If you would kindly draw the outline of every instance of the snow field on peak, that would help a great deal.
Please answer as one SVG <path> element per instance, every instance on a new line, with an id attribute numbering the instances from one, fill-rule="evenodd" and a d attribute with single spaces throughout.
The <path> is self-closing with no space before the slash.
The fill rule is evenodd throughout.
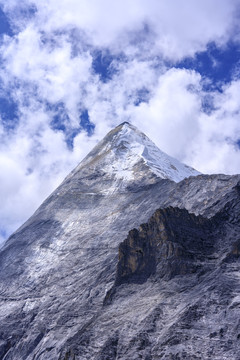
<path id="1" fill-rule="evenodd" d="M 199 172 L 181 163 L 177 160 L 169 156 L 160 150 L 153 142 L 137 129 L 133 126 L 128 124 L 124 124 L 121 129 L 113 138 L 111 150 L 107 157 L 107 163 L 104 167 L 104 170 L 110 174 L 114 174 L 117 179 L 121 180 L 129 181 L 134 179 L 133 167 L 142 159 L 154 174 L 161 178 L 166 178 L 178 182 L 192 175 L 197 176 Z"/>

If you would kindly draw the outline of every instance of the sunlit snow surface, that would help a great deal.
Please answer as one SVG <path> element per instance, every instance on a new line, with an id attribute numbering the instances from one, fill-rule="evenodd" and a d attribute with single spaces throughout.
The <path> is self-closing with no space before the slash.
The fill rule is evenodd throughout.
<path id="1" fill-rule="evenodd" d="M 136 165 L 142 160 L 148 166 L 151 171 L 159 177 L 165 179 L 169 179 L 178 182 L 189 176 L 195 176 L 200 174 L 199 172 L 162 152 L 149 138 L 132 125 L 128 123 L 124 123 L 119 126 L 119 130 L 114 134 L 110 143 L 103 143 L 99 150 L 99 154 L 104 154 L 104 162 L 102 170 L 107 172 L 109 174 L 113 174 L 115 178 L 130 181 L 134 179 L 134 170 L 136 169 Z"/>

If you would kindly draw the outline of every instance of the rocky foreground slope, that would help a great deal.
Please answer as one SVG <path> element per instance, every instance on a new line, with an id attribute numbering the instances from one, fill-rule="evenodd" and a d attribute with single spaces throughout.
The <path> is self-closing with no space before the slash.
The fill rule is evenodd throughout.
<path id="1" fill-rule="evenodd" d="M 37 360 L 178 359 L 240 359 L 240 268 L 239 264 L 240 248 L 240 176 L 212 175 L 202 175 L 160 151 L 148 138 L 131 125 L 125 122 L 108 134 L 102 141 L 65 180 L 26 223 L 8 239 L 0 254 L 0 359 L 11 360 Z"/>

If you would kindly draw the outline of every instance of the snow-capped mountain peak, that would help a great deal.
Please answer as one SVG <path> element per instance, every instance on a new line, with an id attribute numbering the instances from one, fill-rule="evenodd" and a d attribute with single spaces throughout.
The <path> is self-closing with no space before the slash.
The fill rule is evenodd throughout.
<path id="1" fill-rule="evenodd" d="M 88 165 L 100 169 L 109 175 L 113 175 L 117 179 L 122 180 L 127 182 L 132 181 L 137 177 L 137 172 L 141 170 L 143 167 L 158 177 L 163 179 L 167 179 L 178 182 L 189 176 L 195 176 L 201 173 L 171 157 L 159 149 L 146 135 L 141 132 L 134 126 L 128 122 L 124 122 L 108 133 L 105 137 L 88 155 L 79 166 L 81 167 Z"/>

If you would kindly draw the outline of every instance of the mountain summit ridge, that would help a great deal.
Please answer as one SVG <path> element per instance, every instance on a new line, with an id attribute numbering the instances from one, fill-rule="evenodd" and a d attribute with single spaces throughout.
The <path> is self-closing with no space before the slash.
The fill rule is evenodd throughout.
<path id="1" fill-rule="evenodd" d="M 116 180 L 113 185 L 114 189 L 121 185 L 122 189 L 132 182 L 138 180 L 139 175 L 144 173 L 146 178 L 149 177 L 153 183 L 155 178 L 167 179 L 178 182 L 189 176 L 196 176 L 200 174 L 198 171 L 184 164 L 165 153 L 156 146 L 145 134 L 140 131 L 133 125 L 128 122 L 123 122 L 107 134 L 83 160 L 71 174 L 75 174 L 87 166 L 93 172 L 100 172 Z"/>

